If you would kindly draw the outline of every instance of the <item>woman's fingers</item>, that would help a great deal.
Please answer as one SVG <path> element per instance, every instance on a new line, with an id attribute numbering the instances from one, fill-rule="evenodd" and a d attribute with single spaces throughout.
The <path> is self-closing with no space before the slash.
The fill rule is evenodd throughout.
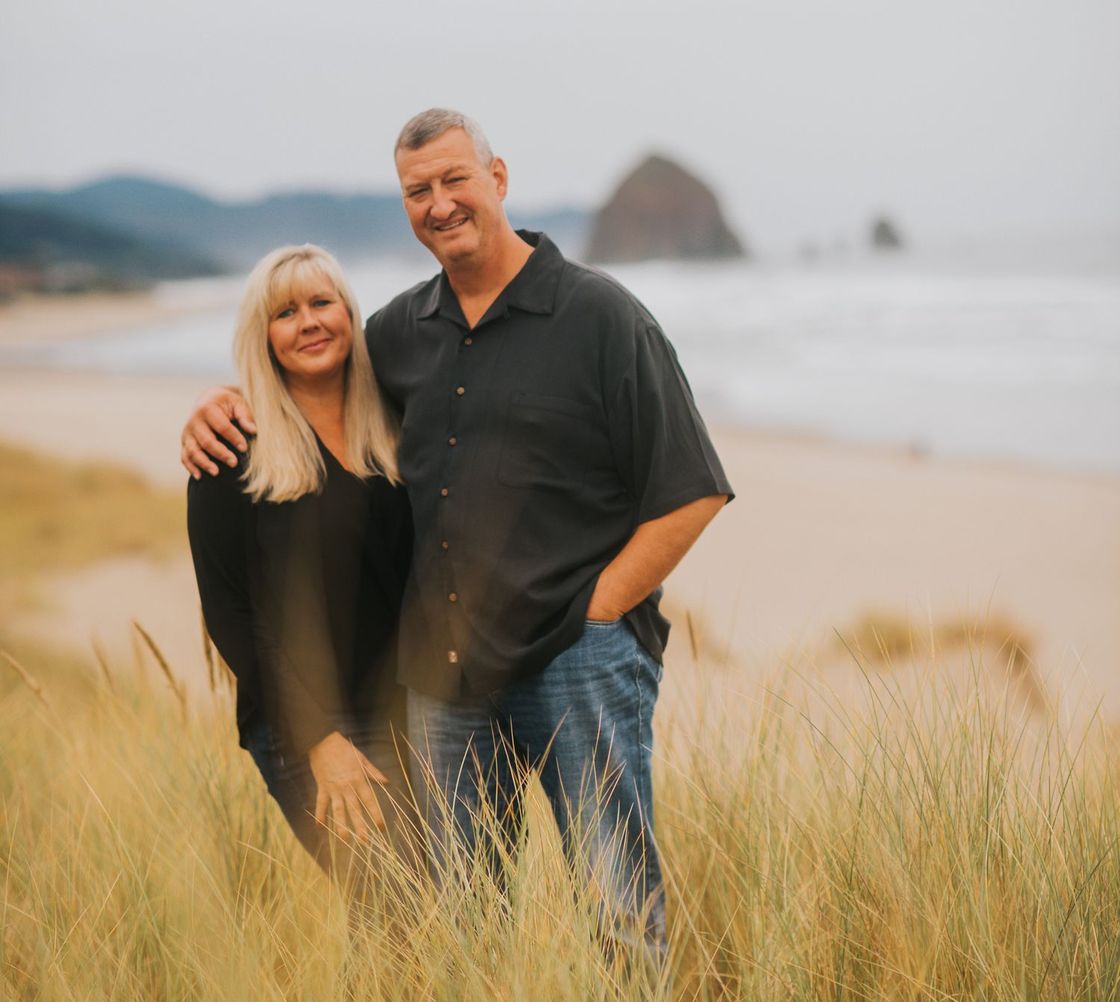
<path id="1" fill-rule="evenodd" d="M 363 768 L 369 779 L 381 786 L 386 786 L 390 785 L 390 781 L 386 775 L 371 762 L 363 756 L 362 761 Z"/>
<path id="2" fill-rule="evenodd" d="M 382 786 L 390 786 L 390 781 L 387 776 L 364 755 L 359 752 L 364 778 L 358 787 L 358 793 L 367 815 L 374 826 L 380 830 L 384 830 L 385 824 L 383 813 L 376 793 L 370 783 Z"/>
<path id="3" fill-rule="evenodd" d="M 369 824 L 367 822 L 367 817 L 363 802 L 357 790 L 353 789 L 349 793 L 345 801 L 347 810 L 350 820 L 350 830 L 355 841 L 359 843 L 367 843 L 370 838 Z"/>
<path id="4" fill-rule="evenodd" d="M 385 824 L 383 812 L 372 787 L 364 781 L 351 787 L 328 794 L 324 792 L 317 795 L 315 818 L 319 824 L 326 825 L 329 816 L 331 830 L 344 842 L 368 842 L 371 836 L 371 828 L 384 830 Z"/>
<path id="5" fill-rule="evenodd" d="M 331 797 L 331 816 L 334 832 L 342 841 L 348 842 L 350 831 L 347 825 L 347 813 L 344 799 L 340 796 Z"/>
<path id="6" fill-rule="evenodd" d="M 356 787 L 356 794 L 365 819 L 375 828 L 384 831 L 385 823 L 382 810 L 376 794 L 371 786 L 367 783 L 363 782 Z"/>

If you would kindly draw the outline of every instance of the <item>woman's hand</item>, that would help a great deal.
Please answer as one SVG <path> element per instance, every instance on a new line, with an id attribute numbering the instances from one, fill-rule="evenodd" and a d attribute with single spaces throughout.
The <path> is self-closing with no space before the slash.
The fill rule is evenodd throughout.
<path id="1" fill-rule="evenodd" d="M 334 731 L 311 748 L 309 755 L 310 766 L 317 785 L 315 820 L 325 826 L 329 817 L 332 829 L 344 841 L 366 842 L 370 837 L 370 826 L 384 830 L 385 824 L 381 809 L 371 784 L 388 785 L 389 780 L 358 748 L 338 731 Z"/>
<path id="2" fill-rule="evenodd" d="M 213 460 L 218 460 L 232 467 L 237 465 L 237 457 L 218 440 L 219 435 L 241 452 L 247 451 L 247 442 L 238 427 L 231 422 L 235 419 L 246 432 L 256 433 L 256 426 L 248 406 L 238 390 L 230 387 L 218 387 L 209 391 L 200 399 L 183 430 L 181 437 L 181 463 L 195 480 L 199 479 L 203 470 L 212 475 L 217 475 L 219 469 Z"/>

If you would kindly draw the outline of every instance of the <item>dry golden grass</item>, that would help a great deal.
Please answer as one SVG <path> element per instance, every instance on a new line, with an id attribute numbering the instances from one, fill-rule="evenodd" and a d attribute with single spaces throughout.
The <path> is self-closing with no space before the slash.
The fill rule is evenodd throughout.
<path id="1" fill-rule="evenodd" d="M 136 473 L 107 463 L 81 464 L 52 459 L 0 442 L 0 577 L 17 581 L 31 574 L 79 566 L 106 557 L 137 553 L 161 556 L 182 550 L 185 533 L 185 491 L 157 491 Z"/>
<path id="2" fill-rule="evenodd" d="M 890 672 L 865 675 L 869 697 L 858 711 L 838 705 L 810 709 L 777 690 L 751 711 L 727 705 L 684 739 L 690 753 L 659 760 L 656 778 L 659 841 L 665 862 L 671 931 L 670 969 L 657 984 L 642 980 L 633 957 L 606 955 L 596 934 L 594 890 L 570 879 L 547 811 L 534 810 L 504 893 L 467 860 L 462 881 L 441 894 L 420 880 L 358 939 L 347 937 L 344 905 L 297 846 L 232 733 L 229 691 L 215 685 L 213 712 L 182 717 L 174 694 L 110 665 L 112 685 L 96 665 L 23 648 L 12 655 L 42 686 L 44 705 L 11 670 L 0 682 L 0 997 L 48 999 L 647 999 L 1100 1000 L 1120 993 L 1120 786 L 1109 734 L 1092 726 L 1074 741 L 1047 718 L 1012 712 L 983 685 L 947 692 L 918 711 L 901 704 Z"/>
<path id="3" fill-rule="evenodd" d="M 917 623 L 898 613 L 872 612 L 864 616 L 850 629 L 838 631 L 837 642 L 858 655 L 866 663 L 884 665 L 916 655 L 950 651 L 961 648 L 979 649 L 990 646 L 1010 665 L 1022 668 L 1030 662 L 1033 642 L 1025 630 L 1005 617 L 989 616 L 981 620 L 955 619 L 938 621 L 931 624 Z"/>

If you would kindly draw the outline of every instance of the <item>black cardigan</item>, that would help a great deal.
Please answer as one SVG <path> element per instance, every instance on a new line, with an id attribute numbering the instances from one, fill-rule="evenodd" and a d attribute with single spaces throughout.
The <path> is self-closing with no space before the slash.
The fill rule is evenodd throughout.
<path id="1" fill-rule="evenodd" d="M 321 492 L 283 503 L 253 502 L 243 491 L 243 463 L 236 469 L 223 466 L 216 477 L 205 476 L 188 484 L 188 531 L 204 617 L 213 642 L 237 678 L 237 720 L 242 746 L 254 725 L 266 721 L 283 747 L 300 756 L 333 730 L 361 734 L 375 715 L 386 711 L 399 695 L 396 680 L 396 629 L 412 548 L 412 523 L 406 493 L 379 476 L 363 480 L 349 473 L 320 442 L 328 476 Z"/>

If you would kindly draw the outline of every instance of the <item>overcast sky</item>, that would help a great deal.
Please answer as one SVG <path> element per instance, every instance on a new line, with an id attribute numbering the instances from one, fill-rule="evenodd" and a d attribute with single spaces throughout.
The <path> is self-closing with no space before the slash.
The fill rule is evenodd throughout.
<path id="1" fill-rule="evenodd" d="M 68 184 L 118 170 L 156 174 L 230 198 L 314 184 L 340 190 L 394 188 L 390 146 L 405 118 L 435 103 L 460 108 L 478 118 L 512 171 L 511 205 L 597 204 L 646 150 L 675 156 L 713 185 L 735 226 L 756 246 L 856 234 L 874 210 L 889 209 L 913 233 L 932 236 L 1061 230 L 1120 231 L 1120 3 L 1115 0 L 797 0 L 656 3 L 649 0 L 492 0 L 383 3 L 376 0 L 152 2 L 148 0 L 5 0 L 0 22 L 0 184 Z"/>

